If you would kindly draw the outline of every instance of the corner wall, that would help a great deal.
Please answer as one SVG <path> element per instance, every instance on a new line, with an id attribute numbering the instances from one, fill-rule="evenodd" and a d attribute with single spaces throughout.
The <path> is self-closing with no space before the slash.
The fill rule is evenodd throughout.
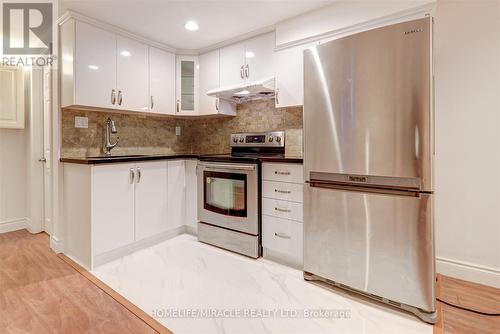
<path id="1" fill-rule="evenodd" d="M 435 112 L 436 134 L 435 183 L 435 218 L 437 270 L 443 274 L 494 286 L 500 287 L 500 86 L 500 1 L 438 1 L 435 23 Z"/>

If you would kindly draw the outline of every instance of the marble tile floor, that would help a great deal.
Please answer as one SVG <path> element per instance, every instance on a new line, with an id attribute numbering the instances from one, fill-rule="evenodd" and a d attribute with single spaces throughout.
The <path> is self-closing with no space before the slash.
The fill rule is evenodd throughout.
<path id="1" fill-rule="evenodd" d="M 302 272 L 264 259 L 255 260 L 198 242 L 196 237 L 185 234 L 98 267 L 92 271 L 94 275 L 175 333 L 423 333 L 432 333 L 433 328 L 410 315 L 318 286 L 303 280 Z"/>

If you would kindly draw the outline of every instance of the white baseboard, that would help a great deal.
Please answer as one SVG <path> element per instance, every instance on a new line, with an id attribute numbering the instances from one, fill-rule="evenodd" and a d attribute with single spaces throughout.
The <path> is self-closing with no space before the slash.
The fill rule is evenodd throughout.
<path id="1" fill-rule="evenodd" d="M 50 239 L 50 248 L 56 253 L 63 253 L 64 249 L 62 240 L 61 240 L 54 236 L 51 236 Z"/>
<path id="2" fill-rule="evenodd" d="M 461 261 L 438 257 L 436 260 L 437 272 L 441 274 L 481 284 L 500 288 L 500 270 L 495 268 L 478 265 Z"/>
<path id="3" fill-rule="evenodd" d="M 4 221 L 0 221 L 0 233 L 5 233 L 14 231 L 19 230 L 26 229 L 28 228 L 27 219 L 28 218 L 20 218 L 16 219 L 13 219 Z"/>
<path id="4" fill-rule="evenodd" d="M 184 225 L 171 230 L 170 230 L 154 236 L 141 240 L 120 248 L 98 255 L 94 256 L 92 263 L 92 268 L 85 268 L 87 269 L 91 269 L 103 264 L 109 262 L 127 255 L 137 251 L 154 245 L 161 242 L 172 238 L 179 235 L 186 233 L 186 226 Z"/>
<path id="5" fill-rule="evenodd" d="M 192 226 L 186 225 L 185 226 L 186 230 L 185 233 L 195 236 L 197 236 L 197 228 Z"/>

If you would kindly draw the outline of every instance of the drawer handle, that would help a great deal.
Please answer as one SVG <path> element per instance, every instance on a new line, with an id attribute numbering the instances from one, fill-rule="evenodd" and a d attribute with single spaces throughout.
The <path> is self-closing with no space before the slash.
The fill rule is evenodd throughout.
<path id="1" fill-rule="evenodd" d="M 275 174 L 278 175 L 289 175 L 292 174 L 288 171 L 275 171 Z"/>
<path id="2" fill-rule="evenodd" d="M 281 233 L 276 232 L 274 233 L 275 235 L 276 236 L 280 238 L 286 239 L 290 239 L 292 238 L 288 235 Z"/>
<path id="3" fill-rule="evenodd" d="M 283 194 L 290 194 L 291 192 L 292 191 L 284 190 L 275 189 L 275 192 Z"/>
<path id="4" fill-rule="evenodd" d="M 289 209 L 283 209 L 276 207 L 275 206 L 275 211 L 283 212 L 288 213 L 292 211 Z"/>

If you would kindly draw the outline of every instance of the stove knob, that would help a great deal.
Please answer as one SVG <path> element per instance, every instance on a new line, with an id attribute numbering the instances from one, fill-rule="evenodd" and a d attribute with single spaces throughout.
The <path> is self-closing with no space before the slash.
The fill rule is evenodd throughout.
<path id="1" fill-rule="evenodd" d="M 237 137 L 233 137 L 233 142 L 236 143 L 238 142 L 238 138 Z"/>
<path id="2" fill-rule="evenodd" d="M 268 140 L 269 142 L 273 142 L 273 139 L 275 139 L 271 136 L 269 136 Z"/>
<path id="3" fill-rule="evenodd" d="M 244 142 L 244 138 L 242 137 L 240 137 L 239 140 L 240 143 L 243 143 Z"/>
<path id="4" fill-rule="evenodd" d="M 279 144 L 281 141 L 281 137 L 277 137 L 276 140 Z"/>

